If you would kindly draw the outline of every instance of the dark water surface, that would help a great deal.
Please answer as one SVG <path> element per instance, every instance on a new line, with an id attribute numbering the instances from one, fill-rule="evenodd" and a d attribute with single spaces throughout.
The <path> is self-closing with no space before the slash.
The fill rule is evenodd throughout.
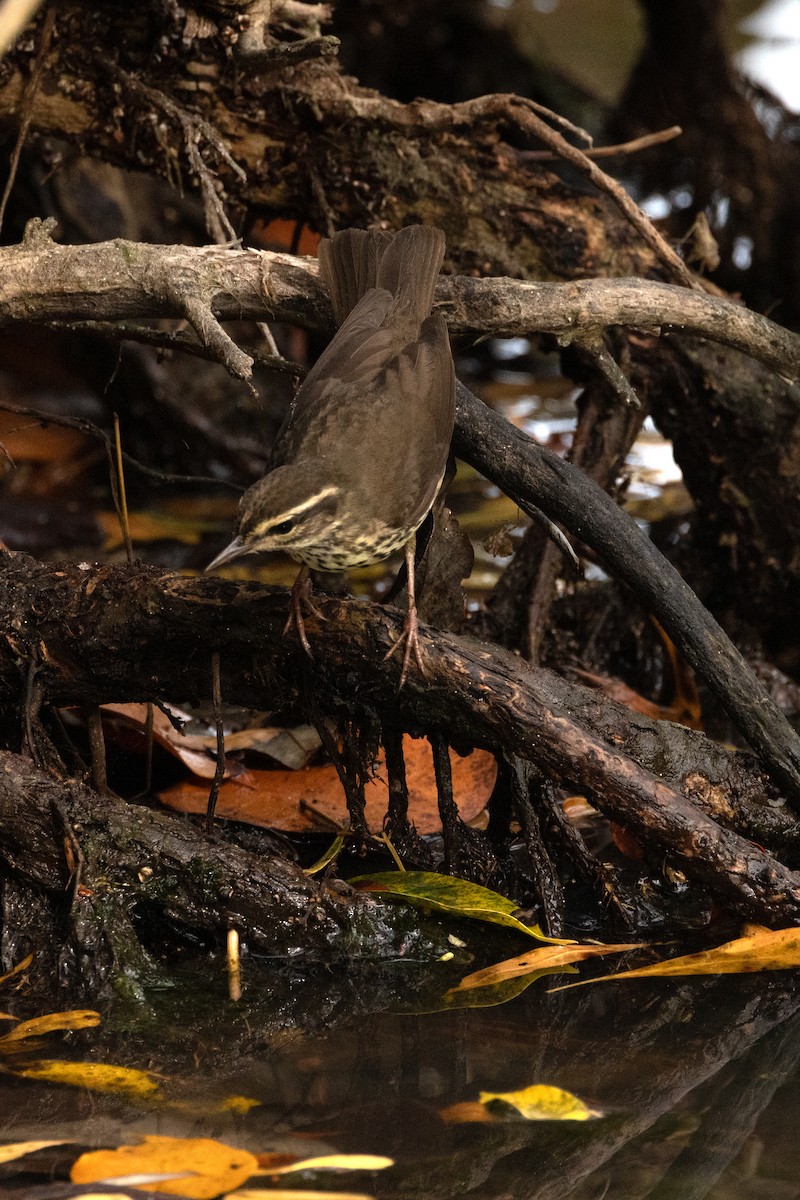
<path id="1" fill-rule="evenodd" d="M 280 1186 L 341 1190 L 388 1198 L 558 1198 L 562 1197 L 745 1198 L 800 1196 L 800 1014 L 800 994 L 792 986 L 793 973 L 694 980 L 628 981 L 548 994 L 569 976 L 541 979 L 515 1000 L 501 1007 L 421 1014 L 374 1012 L 400 994 L 403 1007 L 413 1005 L 426 981 L 409 967 L 347 975 L 289 973 L 277 966 L 255 979 L 249 970 L 241 1003 L 230 1004 L 219 985 L 198 981 L 165 1000 L 146 1022 L 115 1031 L 112 1012 L 101 1031 L 78 1035 L 67 1055 L 152 1069 L 163 1075 L 163 1099 L 149 1103 L 5 1077 L 0 1083 L 3 1140 L 59 1138 L 90 1146 L 136 1143 L 144 1133 L 210 1137 L 259 1153 L 275 1151 L 304 1156 L 335 1152 L 390 1155 L 396 1166 L 379 1173 L 293 1178 Z M 588 1121 L 525 1121 L 512 1115 L 487 1123 L 451 1118 L 449 1107 L 477 1101 L 480 1092 L 513 1090 L 544 1083 L 571 1091 L 604 1115 Z M 246 1112 L 219 1111 L 232 1095 L 259 1101 Z"/>

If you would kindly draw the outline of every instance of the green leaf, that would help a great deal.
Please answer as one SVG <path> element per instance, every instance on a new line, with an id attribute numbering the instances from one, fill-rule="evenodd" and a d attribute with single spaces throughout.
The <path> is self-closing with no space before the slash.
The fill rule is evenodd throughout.
<path id="1" fill-rule="evenodd" d="M 573 940 L 548 938 L 537 925 L 528 926 L 513 915 L 519 908 L 514 902 L 482 886 L 449 876 L 431 872 L 407 872 L 388 872 L 356 877 L 349 883 L 359 890 L 378 893 L 423 908 L 445 913 L 453 917 L 480 920 L 514 929 L 540 941 L 558 945 L 574 945 Z"/>

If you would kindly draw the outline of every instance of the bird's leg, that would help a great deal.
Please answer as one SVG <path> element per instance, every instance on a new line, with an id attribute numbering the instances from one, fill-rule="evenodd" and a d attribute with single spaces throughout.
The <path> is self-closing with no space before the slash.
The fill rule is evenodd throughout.
<path id="1" fill-rule="evenodd" d="M 309 567 L 303 566 L 297 576 L 291 590 L 290 609 L 288 618 L 283 631 L 284 637 L 294 627 L 297 632 L 301 645 L 310 659 L 314 658 L 305 630 L 305 625 L 303 611 L 304 606 L 320 620 L 324 622 L 325 618 L 311 598 L 311 583 Z"/>
<path id="2" fill-rule="evenodd" d="M 408 606 L 403 631 L 385 656 L 384 661 L 392 657 L 400 647 L 404 647 L 402 667 L 399 688 L 403 687 L 406 680 L 411 658 L 413 656 L 421 673 L 425 674 L 424 663 L 418 637 L 418 619 L 415 592 L 415 562 L 414 541 L 412 538 L 403 549 L 407 574 L 407 584 Z"/>

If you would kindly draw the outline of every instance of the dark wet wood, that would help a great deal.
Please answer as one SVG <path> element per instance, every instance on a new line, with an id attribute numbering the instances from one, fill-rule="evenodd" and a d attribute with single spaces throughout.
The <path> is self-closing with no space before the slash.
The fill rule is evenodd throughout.
<path id="1" fill-rule="evenodd" d="M 424 679 L 413 669 L 402 692 L 397 691 L 398 668 L 388 669 L 382 660 L 402 621 L 400 614 L 363 603 L 332 598 L 320 602 L 327 619 L 309 626 L 317 657 L 313 684 L 320 703 L 334 703 L 345 694 L 357 717 L 359 708 L 476 744 L 534 761 L 548 777 L 582 791 L 603 811 L 630 830 L 658 856 L 669 855 L 672 863 L 736 911 L 772 924 L 800 919 L 800 876 L 734 831 L 719 824 L 691 798 L 705 788 L 685 785 L 690 775 L 703 782 L 710 773 L 701 753 L 706 740 L 694 734 L 693 757 L 684 760 L 669 783 L 631 758 L 639 738 L 652 749 L 654 723 L 628 716 L 625 752 L 613 725 L 626 726 L 625 711 L 594 694 L 590 703 L 614 715 L 604 737 L 574 715 L 563 682 L 544 670 L 531 670 L 512 654 L 467 638 L 421 631 L 426 667 Z M 281 637 L 287 602 L 286 591 L 213 579 L 190 579 L 151 568 L 51 566 L 14 554 L 0 554 L 0 603 L 4 637 L 0 645 L 0 686 L 4 705 L 15 707 L 24 698 L 24 661 L 37 649 L 42 659 L 39 675 L 47 702 L 64 704 L 88 701 L 150 700 L 163 695 L 199 701 L 209 696 L 208 654 L 219 649 L 224 695 L 258 709 L 274 704 L 276 689 L 285 697 L 312 668 L 294 639 Z M 708 761 L 719 764 L 718 747 Z M 571 684 L 574 696 L 586 691 Z"/>

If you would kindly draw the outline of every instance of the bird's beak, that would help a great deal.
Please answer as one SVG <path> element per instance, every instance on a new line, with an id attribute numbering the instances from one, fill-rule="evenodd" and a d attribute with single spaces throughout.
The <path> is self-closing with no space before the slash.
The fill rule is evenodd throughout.
<path id="1" fill-rule="evenodd" d="M 244 554 L 248 553 L 248 548 L 241 537 L 236 536 L 206 567 L 205 574 L 228 562 Z"/>

